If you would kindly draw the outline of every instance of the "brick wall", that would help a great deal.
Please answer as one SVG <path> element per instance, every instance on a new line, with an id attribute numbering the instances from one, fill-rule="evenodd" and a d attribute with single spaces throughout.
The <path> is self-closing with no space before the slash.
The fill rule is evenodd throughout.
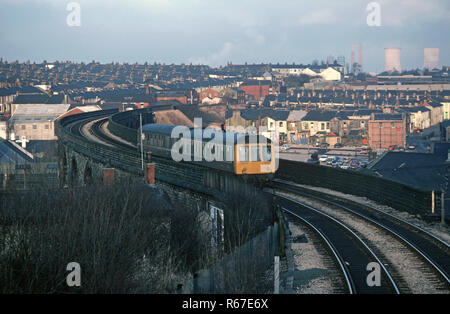
<path id="1" fill-rule="evenodd" d="M 373 121 L 369 121 L 368 128 L 368 132 L 369 146 L 372 148 L 382 148 L 386 149 L 393 145 L 402 146 L 404 147 L 406 144 L 406 132 L 405 121 L 392 120 L 392 121 L 385 120 L 379 121 L 375 120 Z"/>
<path id="2" fill-rule="evenodd" d="M 269 85 L 252 85 L 242 86 L 241 84 L 240 88 L 248 95 L 252 95 L 255 99 L 263 98 L 269 94 Z"/>

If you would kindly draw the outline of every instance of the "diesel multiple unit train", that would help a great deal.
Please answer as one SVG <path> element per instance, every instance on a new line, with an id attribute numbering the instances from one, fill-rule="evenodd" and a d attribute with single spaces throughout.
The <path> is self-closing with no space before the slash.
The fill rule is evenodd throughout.
<path id="1" fill-rule="evenodd" d="M 147 124 L 142 127 L 142 134 L 138 134 L 138 147 L 143 149 L 143 154 L 147 156 L 158 156 L 166 158 L 171 158 L 176 161 L 182 161 L 194 163 L 200 163 L 204 166 L 222 170 L 240 175 L 263 175 L 275 173 L 276 167 L 275 150 L 270 140 L 261 135 L 219 131 L 213 132 L 209 129 L 179 127 L 171 125 L 155 124 Z"/>

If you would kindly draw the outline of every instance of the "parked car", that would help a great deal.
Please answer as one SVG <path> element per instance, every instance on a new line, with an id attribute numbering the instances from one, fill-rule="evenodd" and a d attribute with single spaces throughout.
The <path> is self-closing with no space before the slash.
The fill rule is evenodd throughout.
<path id="1" fill-rule="evenodd" d="M 281 150 L 286 150 L 290 149 L 290 146 L 286 144 L 284 144 L 281 146 Z"/>
<path id="2" fill-rule="evenodd" d="M 332 164 L 336 159 L 336 157 L 335 156 L 332 156 L 328 157 L 328 158 L 326 162 L 327 162 L 327 165 L 332 165 Z"/>
<path id="3" fill-rule="evenodd" d="M 307 163 L 315 164 L 319 164 L 319 161 L 314 159 L 309 159 L 308 158 Z"/>
<path id="4" fill-rule="evenodd" d="M 360 166 L 364 168 L 366 168 L 369 163 L 368 161 L 361 161 Z"/>
<path id="5" fill-rule="evenodd" d="M 343 146 L 343 144 L 341 143 L 338 143 L 334 144 L 334 147 L 337 148 L 342 148 Z"/>
<path id="6" fill-rule="evenodd" d="M 331 145 L 325 142 L 321 142 L 323 143 L 320 143 L 320 147 L 323 148 L 327 148 Z"/>
<path id="7" fill-rule="evenodd" d="M 414 145 L 409 145 L 408 148 L 410 150 L 415 150 L 416 146 Z"/>
<path id="8" fill-rule="evenodd" d="M 328 157 L 327 155 L 322 155 L 319 157 L 319 161 L 322 162 L 323 162 L 327 161 Z"/>
<path id="9" fill-rule="evenodd" d="M 362 150 L 358 153 L 365 155 L 369 154 L 370 150 L 369 149 L 365 149 L 363 150 Z"/>
<path id="10" fill-rule="evenodd" d="M 343 163 L 340 167 L 341 169 L 348 170 L 350 167 L 351 166 L 347 163 Z"/>
<path id="11" fill-rule="evenodd" d="M 387 149 L 392 151 L 397 149 L 397 146 L 396 145 L 392 145 L 388 147 L 389 148 Z"/>

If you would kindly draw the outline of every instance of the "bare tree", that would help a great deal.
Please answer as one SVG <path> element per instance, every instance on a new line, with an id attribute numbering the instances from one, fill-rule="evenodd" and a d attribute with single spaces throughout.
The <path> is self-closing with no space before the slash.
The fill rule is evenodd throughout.
<path id="1" fill-rule="evenodd" d="M 70 293 L 74 292 L 87 293 L 121 293 L 144 292 L 157 293 L 169 291 L 180 268 L 176 250 L 172 250 L 170 238 L 170 207 L 147 186 L 134 184 L 122 186 L 91 186 L 77 189 L 53 191 L 49 193 L 38 191 L 25 194 L 15 193 L 3 195 L 0 202 L 0 293 Z M 66 267 L 69 262 L 78 262 L 82 270 L 82 284 L 80 288 L 66 286 Z"/>

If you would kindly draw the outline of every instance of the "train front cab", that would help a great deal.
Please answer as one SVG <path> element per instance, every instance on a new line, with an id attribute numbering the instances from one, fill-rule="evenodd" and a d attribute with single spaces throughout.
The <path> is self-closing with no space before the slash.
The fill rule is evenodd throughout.
<path id="1" fill-rule="evenodd" d="M 272 144 L 269 143 L 265 144 L 258 144 L 235 144 L 234 160 L 234 170 L 236 174 L 267 174 L 275 172 L 275 156 L 274 151 L 272 148 Z"/>

